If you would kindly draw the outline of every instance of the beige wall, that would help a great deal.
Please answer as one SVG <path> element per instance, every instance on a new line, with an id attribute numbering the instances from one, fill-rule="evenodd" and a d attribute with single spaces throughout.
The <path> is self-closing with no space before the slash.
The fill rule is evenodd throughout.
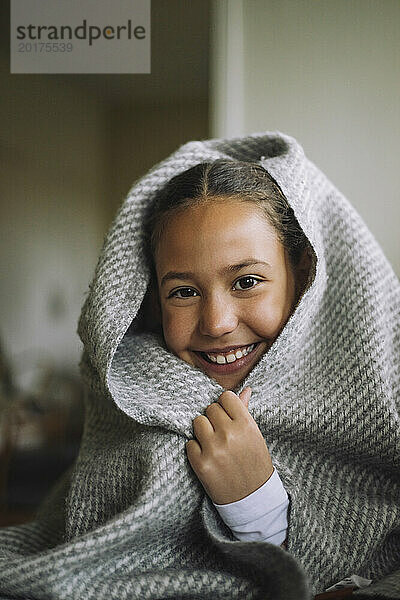
<path id="1" fill-rule="evenodd" d="M 215 0 L 213 12 L 211 114 L 212 135 L 234 135 L 267 130 L 279 130 L 294 136 L 302 143 L 308 156 L 319 166 L 356 207 L 380 243 L 396 271 L 400 276 L 400 204 L 399 200 L 400 178 L 398 143 L 400 136 L 400 1 L 393 0 Z M 235 102 L 238 97 L 239 114 L 234 113 L 230 105 Z M 237 48 L 243 47 L 243 62 L 237 59 Z M 221 49 L 221 39 L 228 40 Z"/>
<path id="2" fill-rule="evenodd" d="M 105 149 L 103 123 L 104 111 L 101 103 L 65 84 L 61 87 L 48 77 L 9 75 L 9 65 L 3 60 L 0 73 L 2 126 L 0 131 L 0 332 L 5 351 L 11 356 L 13 364 L 20 370 L 30 369 L 39 361 L 62 368 L 76 370 L 79 345 L 76 329 L 77 318 L 102 240 L 108 217 L 105 202 Z"/>
<path id="3" fill-rule="evenodd" d="M 151 103 L 145 104 L 122 105 L 115 104 L 108 108 L 106 117 L 107 125 L 107 147 L 114 149 L 109 154 L 108 196 L 111 200 L 113 211 L 118 207 L 136 179 L 144 174 L 157 162 L 165 158 L 180 145 L 187 141 L 195 139 L 203 139 L 208 137 L 208 100 L 193 100 L 158 104 Z"/>
<path id="4" fill-rule="evenodd" d="M 180 101 L 136 103 L 114 101 L 84 87 L 80 87 L 75 79 L 48 76 L 10 75 L 8 63 L 3 59 L 0 65 L 0 112 L 3 118 L 0 136 L 0 339 L 21 382 L 29 386 L 29 373 L 38 363 L 77 372 L 81 345 L 76 330 L 79 315 L 105 233 L 115 212 L 135 180 L 142 175 L 156 162 L 164 158 L 181 144 L 191 139 L 208 137 L 208 101 L 189 99 Z"/>

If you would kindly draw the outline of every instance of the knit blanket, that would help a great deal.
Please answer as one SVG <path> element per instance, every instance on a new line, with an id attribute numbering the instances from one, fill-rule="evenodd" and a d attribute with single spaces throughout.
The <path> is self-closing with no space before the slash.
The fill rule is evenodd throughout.
<path id="1" fill-rule="evenodd" d="M 185 144 L 133 185 L 114 222 L 103 248 L 81 316 L 79 330 L 84 346 L 82 373 L 87 385 L 86 420 L 80 452 L 76 462 L 54 488 L 33 522 L 0 530 L 0 598 L 45 600 L 224 599 L 306 600 L 349 575 L 356 574 L 374 581 L 369 587 L 355 593 L 360 598 L 400 599 L 400 551 L 399 326 L 400 284 L 378 244 L 352 206 L 305 155 L 297 141 L 278 132 L 260 133 L 243 138 L 197 141 Z M 220 518 L 187 461 L 184 443 L 193 436 L 192 420 L 224 391 L 215 381 L 169 352 L 160 336 L 150 333 L 132 334 L 130 328 L 143 301 L 150 278 L 144 245 L 143 224 L 157 191 L 173 176 L 200 162 L 219 158 L 260 162 L 281 187 L 314 251 L 315 261 L 307 290 L 276 341 L 242 383 L 253 388 L 249 409 L 266 440 L 272 460 L 290 497 L 287 550 L 264 542 L 238 542 Z"/>

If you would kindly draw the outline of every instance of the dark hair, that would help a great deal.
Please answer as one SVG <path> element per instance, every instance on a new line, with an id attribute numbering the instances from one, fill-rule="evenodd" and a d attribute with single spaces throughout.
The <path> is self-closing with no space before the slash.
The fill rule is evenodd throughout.
<path id="1" fill-rule="evenodd" d="M 147 223 L 148 240 L 151 253 L 153 257 L 161 236 L 168 221 L 174 214 L 196 204 L 215 198 L 230 198 L 254 203 L 262 210 L 270 224 L 276 232 L 279 240 L 287 251 L 291 263 L 293 267 L 297 265 L 304 249 L 310 245 L 284 195 L 275 181 L 263 167 L 256 163 L 219 159 L 212 162 L 201 163 L 173 177 L 158 193 Z"/>

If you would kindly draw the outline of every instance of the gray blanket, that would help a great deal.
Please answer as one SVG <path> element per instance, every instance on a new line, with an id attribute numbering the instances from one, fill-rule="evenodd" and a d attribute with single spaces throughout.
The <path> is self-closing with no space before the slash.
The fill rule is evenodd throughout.
<path id="1" fill-rule="evenodd" d="M 399 321 L 400 285 L 377 243 L 352 206 L 305 156 L 297 141 L 280 133 L 262 133 L 244 138 L 190 142 L 186 144 L 133 185 L 106 239 L 80 321 L 79 332 L 84 344 L 82 372 L 87 385 L 86 422 L 79 457 L 52 492 L 33 523 L 0 530 L 0 598 L 31 598 L 36 600 L 209 599 L 303 600 L 354 573 L 373 580 L 372 586 L 356 593 L 361 598 L 400 599 L 400 558 Z M 222 388 L 213 380 L 167 351 L 161 337 L 150 333 L 131 335 L 128 331 L 143 300 L 150 279 L 143 246 L 143 221 L 156 193 L 172 176 L 202 161 L 220 158 L 259 161 L 280 185 L 311 244 L 316 258 L 310 285 L 277 340 L 244 381 L 253 389 L 249 409 L 265 438 L 274 463 L 290 498 L 287 550 L 265 543 L 236 541 L 218 515 L 187 461 L 184 444 L 192 434 L 192 420 L 220 395 Z"/>

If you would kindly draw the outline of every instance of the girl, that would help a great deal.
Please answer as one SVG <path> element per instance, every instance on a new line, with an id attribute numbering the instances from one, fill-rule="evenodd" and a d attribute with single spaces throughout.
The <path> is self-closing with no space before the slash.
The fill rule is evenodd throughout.
<path id="1" fill-rule="evenodd" d="M 87 385 L 86 420 L 80 455 L 31 524 L 4 530 L 1 535 L 0 597 L 60 598 L 235 598 L 308 599 L 353 573 L 373 583 L 354 593 L 361 598 L 376 597 L 393 600 L 400 597 L 399 364 L 399 283 L 379 247 L 353 208 L 305 156 L 297 141 L 280 133 L 265 133 L 229 140 L 211 140 L 186 144 L 134 185 L 106 240 L 78 328 L 85 347 L 81 369 Z"/>
<path id="2" fill-rule="evenodd" d="M 213 163 L 202 163 L 173 178 L 156 198 L 148 227 L 152 269 L 152 314 L 146 316 L 148 325 L 156 321 L 168 349 L 183 360 L 205 372 L 227 390 L 236 390 L 264 353 L 270 348 L 291 315 L 307 280 L 311 262 L 311 251 L 306 238 L 279 188 L 260 165 L 245 162 L 217 160 Z M 197 441 L 190 440 L 186 446 L 190 463 L 213 501 L 223 503 L 218 513 L 226 514 L 225 504 L 244 498 L 263 484 L 273 473 L 272 462 L 262 434 L 235 394 L 224 392 L 218 402 L 207 406 L 206 416 L 197 416 L 193 423 Z M 251 389 L 247 388 L 240 395 L 247 409 Z"/>

